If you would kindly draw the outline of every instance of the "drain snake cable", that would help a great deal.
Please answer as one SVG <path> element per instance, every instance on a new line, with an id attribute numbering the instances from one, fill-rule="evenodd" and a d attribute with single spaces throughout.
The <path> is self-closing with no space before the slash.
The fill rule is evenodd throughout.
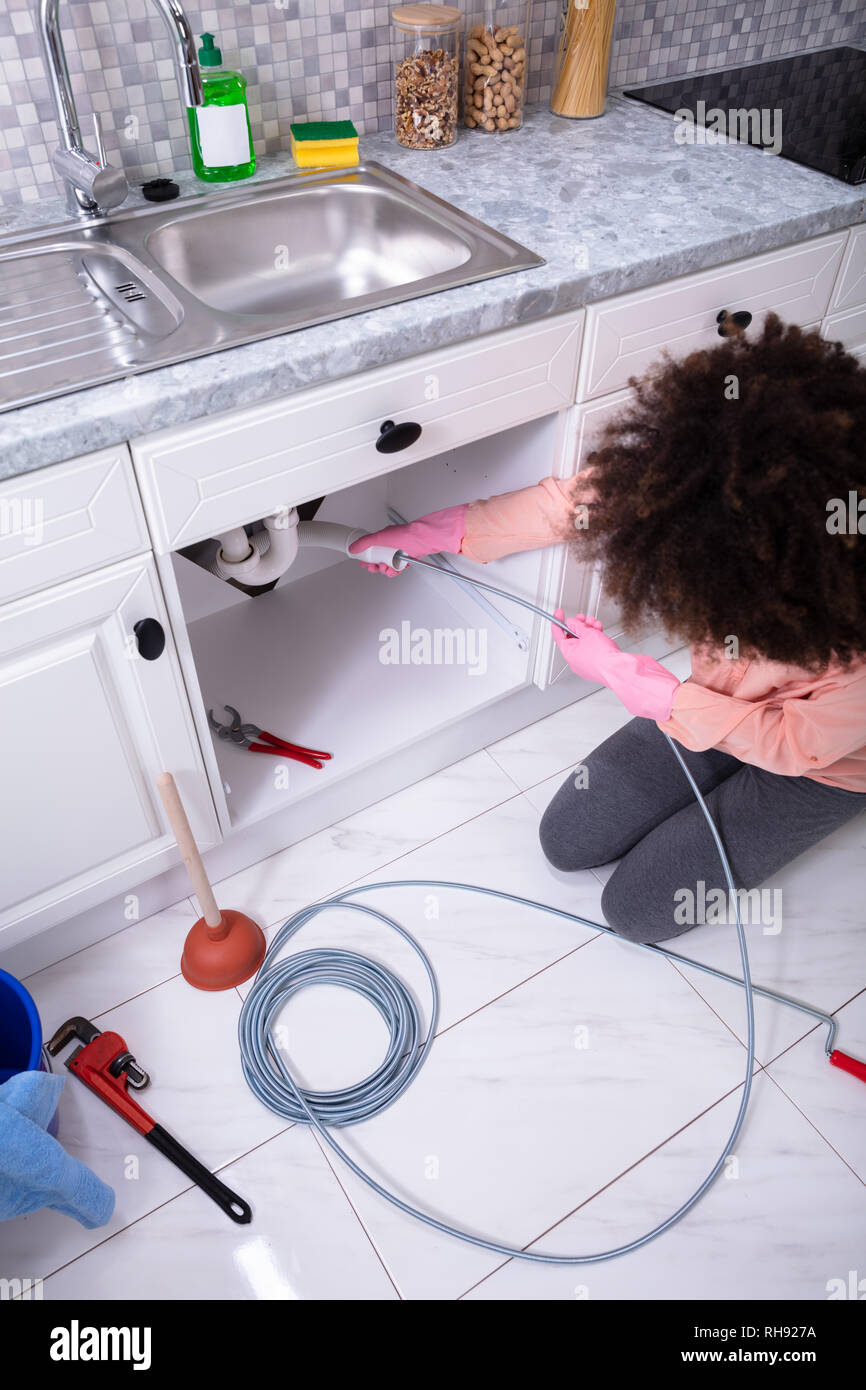
<path id="1" fill-rule="evenodd" d="M 512 1246 L 459 1229 L 411 1205 L 377 1181 L 334 1138 L 330 1128 L 348 1127 L 373 1117 L 403 1096 L 427 1059 L 436 1034 L 440 1002 L 438 984 L 429 958 L 411 933 L 382 911 L 351 899 L 392 887 L 468 891 L 549 914 L 621 940 L 611 928 L 561 909 L 497 889 L 457 882 L 417 879 L 374 883 L 353 887 L 297 911 L 276 933 L 242 1008 L 238 1026 L 242 1068 L 250 1089 L 271 1111 L 295 1123 L 310 1125 L 327 1145 L 360 1180 L 395 1207 L 437 1231 L 500 1256 L 537 1263 L 574 1266 L 607 1261 L 640 1249 L 678 1223 L 707 1192 L 731 1155 L 746 1117 L 753 1079 L 755 1038 L 754 995 L 770 998 L 812 1016 L 829 1029 L 825 1047 L 832 1060 L 845 1054 L 832 1053 L 837 1024 L 830 1014 L 753 984 L 739 901 L 725 847 L 704 798 L 674 741 L 665 735 L 707 823 L 719 857 L 735 914 L 742 979 L 650 943 L 628 943 L 744 988 L 747 1028 L 745 1077 L 737 1115 L 720 1155 L 698 1187 L 670 1216 L 639 1237 L 608 1250 L 582 1255 L 548 1254 Z M 367 1077 L 350 1086 L 332 1091 L 315 1091 L 299 1085 L 271 1032 L 278 1014 L 295 993 L 314 984 L 352 989 L 375 1007 L 390 1033 L 385 1059 Z M 336 948 L 306 950 L 278 960 L 287 942 L 317 915 L 332 909 L 351 910 L 371 918 L 396 932 L 418 956 L 430 986 L 431 1014 L 425 1036 L 418 1005 L 401 979 L 380 963 L 355 952 Z M 569 632 L 567 625 L 526 600 L 462 574 L 460 578 L 518 604 Z M 428 561 L 409 560 L 452 577 L 453 572 Z"/>

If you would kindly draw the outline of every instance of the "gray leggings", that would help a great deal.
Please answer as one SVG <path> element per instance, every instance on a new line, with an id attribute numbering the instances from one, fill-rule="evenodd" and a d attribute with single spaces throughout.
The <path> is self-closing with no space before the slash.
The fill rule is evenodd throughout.
<path id="1" fill-rule="evenodd" d="M 572 772 L 546 809 L 540 827 L 541 846 L 549 862 L 560 871 L 584 870 L 622 859 L 603 891 L 602 910 L 606 921 L 619 935 L 637 942 L 666 941 L 704 922 L 735 921 L 716 848 L 697 802 L 664 736 L 651 719 L 635 718 L 591 753 L 576 776 Z M 680 748 L 723 837 L 737 890 L 755 890 L 784 865 L 866 809 L 866 795 L 828 786 L 812 779 L 770 773 L 717 750 L 696 753 Z M 764 931 L 774 935 L 780 928 L 780 893 L 767 890 L 737 895 L 744 924 L 760 922 Z"/>

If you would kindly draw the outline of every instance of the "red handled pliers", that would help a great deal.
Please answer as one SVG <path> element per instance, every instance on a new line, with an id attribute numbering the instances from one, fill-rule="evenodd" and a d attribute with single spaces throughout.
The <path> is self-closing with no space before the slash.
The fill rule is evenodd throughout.
<path id="1" fill-rule="evenodd" d="M 220 724 L 216 719 L 211 708 L 208 712 L 209 724 L 219 737 L 251 752 L 272 754 L 296 761 L 320 770 L 324 761 L 332 759 L 331 753 L 315 750 L 288 742 L 250 723 L 242 723 L 240 713 L 233 707 L 224 704 L 224 708 L 232 717 L 232 723 L 228 725 Z"/>

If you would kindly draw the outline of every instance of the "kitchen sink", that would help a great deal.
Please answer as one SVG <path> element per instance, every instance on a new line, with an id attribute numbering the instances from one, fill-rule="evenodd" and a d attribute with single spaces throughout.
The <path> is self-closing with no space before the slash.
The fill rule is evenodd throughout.
<path id="1" fill-rule="evenodd" d="M 462 268 L 473 255 L 467 237 L 387 186 L 352 179 L 282 190 L 240 206 L 208 210 L 166 222 L 147 237 L 147 248 L 154 260 L 191 294 L 208 305 L 234 314 L 319 313 L 323 305 L 340 306 L 370 295 L 378 295 Z"/>
<path id="2" fill-rule="evenodd" d="M 385 168 L 371 163 L 353 170 L 298 174 L 222 193 L 201 194 L 157 208 L 136 208 L 12 243 L 0 243 L 0 411 L 243 343 L 544 263 L 540 257 Z"/>

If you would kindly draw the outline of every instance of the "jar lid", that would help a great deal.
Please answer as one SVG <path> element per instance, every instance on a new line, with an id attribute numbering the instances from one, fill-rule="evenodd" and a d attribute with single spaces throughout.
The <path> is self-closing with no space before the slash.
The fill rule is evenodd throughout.
<path id="1" fill-rule="evenodd" d="M 430 3 L 400 5 L 392 11 L 392 19 L 396 27 L 401 30 L 418 33 L 434 33 L 445 32 L 458 28 L 462 19 L 462 11 L 454 6 Z"/>

